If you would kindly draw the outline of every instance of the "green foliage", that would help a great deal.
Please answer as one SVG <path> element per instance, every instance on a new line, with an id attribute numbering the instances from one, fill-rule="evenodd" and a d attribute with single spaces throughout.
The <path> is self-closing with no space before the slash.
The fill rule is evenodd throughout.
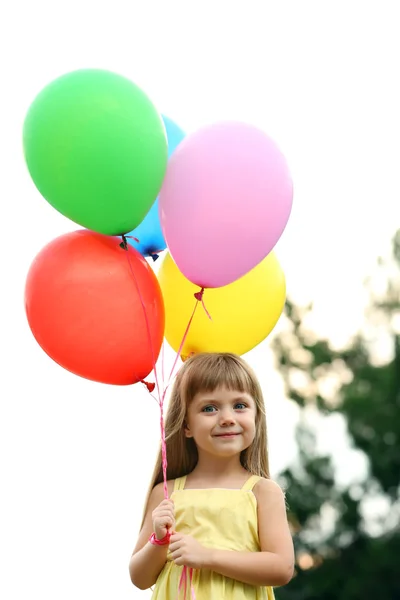
<path id="1" fill-rule="evenodd" d="M 279 368 L 285 380 L 287 395 L 302 408 L 300 423 L 297 429 L 298 461 L 281 473 L 280 480 L 286 490 L 290 521 L 293 529 L 297 561 L 295 577 L 289 585 L 276 591 L 278 600 L 358 600 L 362 598 L 378 598 L 382 600 L 400 600 L 400 571 L 399 567 L 400 541 L 400 311 L 400 230 L 394 235 L 391 257 L 379 260 L 376 273 L 367 282 L 370 299 L 363 329 L 341 350 L 333 348 L 328 340 L 318 338 L 315 332 L 307 330 L 306 323 L 311 307 L 301 308 L 288 301 L 286 308 L 287 328 L 273 341 Z M 351 446 L 365 454 L 368 464 L 368 473 L 363 481 L 341 487 L 336 480 L 332 458 L 336 448 L 326 457 L 318 453 L 315 432 L 306 417 L 311 409 L 323 418 L 335 414 L 344 417 Z M 368 501 L 375 498 L 384 502 L 387 509 L 378 522 L 368 507 Z"/>

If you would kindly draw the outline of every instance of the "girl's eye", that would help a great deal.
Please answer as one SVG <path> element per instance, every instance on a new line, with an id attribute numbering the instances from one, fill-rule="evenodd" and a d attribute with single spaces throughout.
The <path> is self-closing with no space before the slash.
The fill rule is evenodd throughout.
<path id="1" fill-rule="evenodd" d="M 202 412 L 212 412 L 215 408 L 214 406 L 210 405 L 205 407 L 202 409 Z"/>
<path id="2" fill-rule="evenodd" d="M 247 408 L 247 405 L 244 403 L 237 403 L 235 406 L 235 408 L 238 408 L 240 410 Z"/>

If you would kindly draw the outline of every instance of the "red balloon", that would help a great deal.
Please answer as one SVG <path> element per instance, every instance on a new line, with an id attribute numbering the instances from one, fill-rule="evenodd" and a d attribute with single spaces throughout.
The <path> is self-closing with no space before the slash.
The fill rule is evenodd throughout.
<path id="1" fill-rule="evenodd" d="M 146 377 L 151 371 L 160 351 L 164 333 L 164 307 L 162 295 L 156 276 L 143 257 L 128 244 L 127 250 L 120 247 L 121 240 L 86 230 L 81 230 L 58 237 L 43 248 L 33 261 L 27 277 L 25 292 L 25 308 L 30 327 L 35 338 L 45 352 L 55 361 L 67 370 L 88 379 L 108 384 L 125 385 L 136 383 Z"/>

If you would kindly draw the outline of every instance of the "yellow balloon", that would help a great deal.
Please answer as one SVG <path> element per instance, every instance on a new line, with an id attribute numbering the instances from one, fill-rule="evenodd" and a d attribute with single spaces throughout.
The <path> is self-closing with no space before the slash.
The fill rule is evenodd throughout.
<path id="1" fill-rule="evenodd" d="M 286 293 L 285 276 L 275 255 L 272 251 L 259 265 L 238 280 L 224 287 L 206 289 L 203 297 L 204 303 L 211 317 L 211 321 L 202 306 L 198 306 L 187 337 L 181 353 L 182 358 L 201 352 L 230 352 L 241 355 L 249 351 L 267 337 L 276 324 L 284 308 Z M 178 351 L 196 302 L 194 295 L 200 288 L 187 280 L 175 264 L 170 254 L 167 252 L 158 272 L 158 279 L 163 293 L 166 315 L 165 337 L 172 348 Z"/>

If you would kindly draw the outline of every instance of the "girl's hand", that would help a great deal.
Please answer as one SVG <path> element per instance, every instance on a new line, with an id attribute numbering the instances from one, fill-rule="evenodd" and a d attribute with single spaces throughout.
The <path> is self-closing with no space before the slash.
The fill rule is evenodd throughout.
<path id="1" fill-rule="evenodd" d="M 205 568 L 210 554 L 210 549 L 203 546 L 191 536 L 178 533 L 175 533 L 171 536 L 169 549 L 174 563 L 179 566 L 185 566 L 197 569 Z"/>
<path id="2" fill-rule="evenodd" d="M 174 504 L 172 500 L 163 500 L 154 510 L 152 513 L 153 526 L 153 530 L 158 540 L 163 539 L 167 534 L 169 530 L 173 530 L 175 526 Z"/>

